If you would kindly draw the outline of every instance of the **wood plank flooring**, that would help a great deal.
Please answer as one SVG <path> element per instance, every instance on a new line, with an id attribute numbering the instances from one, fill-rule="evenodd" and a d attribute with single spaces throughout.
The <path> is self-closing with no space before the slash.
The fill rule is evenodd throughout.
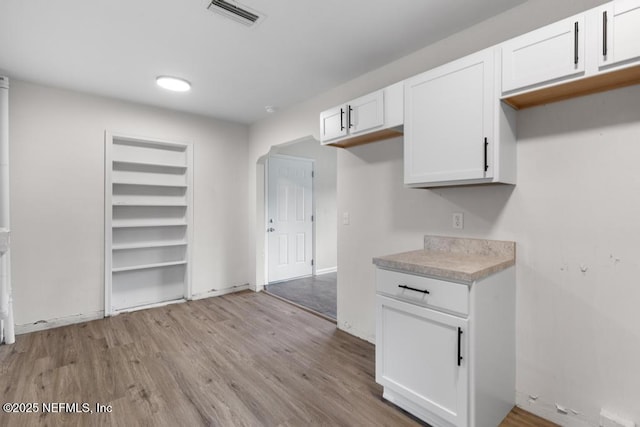
<path id="1" fill-rule="evenodd" d="M 2 402 L 33 402 L 39 405 L 38 413 L 21 414 L 0 412 L 0 426 L 82 426 L 86 425 L 141 426 L 302 426 L 315 425 L 342 426 L 418 426 L 424 424 L 381 399 L 382 390 L 374 381 L 374 346 L 337 330 L 335 324 L 261 293 L 244 292 L 237 294 L 140 311 L 106 319 L 18 336 L 14 346 L 0 346 L 0 387 Z M 94 413 L 44 413 L 42 403 L 79 403 L 88 403 Z M 518 414 L 515 420 L 504 427 L 549 425 L 527 423 Z M 95 413 L 96 403 L 112 405 L 111 413 Z"/>

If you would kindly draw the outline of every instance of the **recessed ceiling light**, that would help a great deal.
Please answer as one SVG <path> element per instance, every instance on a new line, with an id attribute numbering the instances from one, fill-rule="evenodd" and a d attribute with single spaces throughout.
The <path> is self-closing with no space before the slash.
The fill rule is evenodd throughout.
<path id="1" fill-rule="evenodd" d="M 191 84 L 187 81 L 183 79 L 174 77 L 166 76 L 158 76 L 156 79 L 156 83 L 161 87 L 168 90 L 179 92 L 185 92 L 191 90 Z"/>

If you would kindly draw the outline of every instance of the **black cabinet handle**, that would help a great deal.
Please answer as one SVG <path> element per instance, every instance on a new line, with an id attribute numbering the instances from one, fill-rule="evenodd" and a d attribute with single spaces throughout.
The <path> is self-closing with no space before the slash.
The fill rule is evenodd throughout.
<path id="1" fill-rule="evenodd" d="M 607 57 L 607 37 L 608 39 L 607 32 L 608 23 L 607 16 L 607 11 L 604 11 L 603 14 L 603 56 Z"/>
<path id="2" fill-rule="evenodd" d="M 463 359 L 463 357 L 461 355 L 461 337 L 463 332 L 461 328 L 459 326 L 458 328 L 458 339 L 457 344 L 458 342 L 457 349 L 457 365 L 460 366 L 461 366 L 461 362 Z"/>
<path id="3" fill-rule="evenodd" d="M 425 294 L 429 294 L 431 293 L 427 290 L 424 290 L 411 287 L 402 284 L 397 286 L 400 288 L 401 288 L 414 291 L 416 292 L 420 292 Z"/>
<path id="4" fill-rule="evenodd" d="M 485 172 L 488 171 L 488 140 L 485 136 L 484 141 L 484 170 Z"/>
<path id="5" fill-rule="evenodd" d="M 348 109 L 348 126 L 350 130 L 353 126 L 351 119 L 352 121 L 352 114 L 353 110 L 351 106 L 349 104 Z"/>
<path id="6" fill-rule="evenodd" d="M 575 21 L 574 28 L 574 64 L 577 65 L 579 60 L 578 53 L 578 43 L 579 23 Z"/>
<path id="7" fill-rule="evenodd" d="M 341 131 L 345 129 L 343 121 L 344 115 L 344 111 L 342 107 L 340 110 L 340 129 Z"/>

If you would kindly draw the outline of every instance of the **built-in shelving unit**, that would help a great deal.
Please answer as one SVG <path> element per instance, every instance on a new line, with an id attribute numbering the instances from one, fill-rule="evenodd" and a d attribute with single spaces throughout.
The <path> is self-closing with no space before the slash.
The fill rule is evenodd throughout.
<path id="1" fill-rule="evenodd" d="M 190 259 L 192 220 L 192 149 L 190 144 L 126 136 L 106 132 L 105 142 L 105 316 L 150 305 L 190 298 Z"/>

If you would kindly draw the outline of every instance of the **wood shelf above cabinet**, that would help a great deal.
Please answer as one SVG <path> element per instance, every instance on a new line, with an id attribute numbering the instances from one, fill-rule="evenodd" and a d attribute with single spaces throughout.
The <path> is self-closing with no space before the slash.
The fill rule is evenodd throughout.
<path id="1" fill-rule="evenodd" d="M 334 143 L 326 144 L 342 148 L 348 148 L 361 145 L 379 141 L 397 137 L 403 135 L 402 130 L 390 129 L 383 129 L 381 130 L 357 136 L 352 137 L 347 139 L 338 141 Z"/>
<path id="2" fill-rule="evenodd" d="M 620 88 L 633 85 L 640 84 L 640 65 L 599 74 L 577 80 L 516 95 L 503 98 L 504 102 L 516 109 L 523 109 L 591 94 Z"/>

